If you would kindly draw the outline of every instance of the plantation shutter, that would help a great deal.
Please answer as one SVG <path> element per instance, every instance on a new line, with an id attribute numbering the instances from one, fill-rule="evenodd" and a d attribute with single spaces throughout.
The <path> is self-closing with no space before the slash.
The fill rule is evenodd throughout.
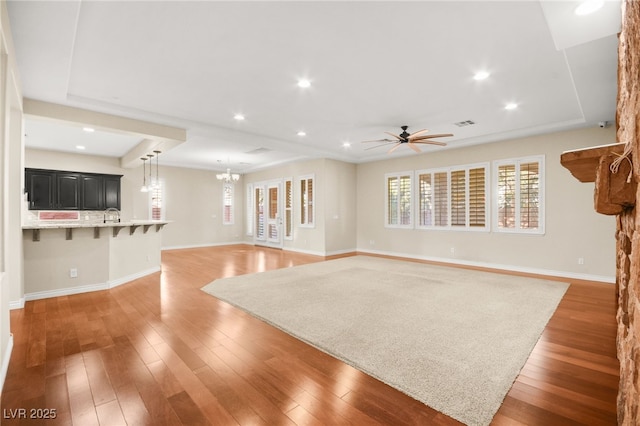
<path id="1" fill-rule="evenodd" d="M 448 179 L 447 172 L 438 172 L 434 174 L 433 204 L 434 212 L 434 226 L 448 226 Z"/>
<path id="2" fill-rule="evenodd" d="M 428 226 L 432 225 L 433 215 L 433 202 L 432 179 L 432 175 L 430 174 L 423 174 L 419 175 L 419 226 Z"/>
<path id="3" fill-rule="evenodd" d="M 398 224 L 398 199 L 399 197 L 398 180 L 396 176 L 387 178 L 387 191 L 388 199 L 387 203 L 388 219 L 388 224 L 393 225 Z"/>
<path id="4" fill-rule="evenodd" d="M 538 162 L 524 163 L 520 165 L 520 229 L 537 229 L 539 226 L 539 186 L 540 170 Z"/>
<path id="5" fill-rule="evenodd" d="M 473 168 L 469 170 L 469 225 L 473 227 L 482 227 L 486 226 L 486 170 L 483 166 L 482 168 Z"/>
<path id="6" fill-rule="evenodd" d="M 451 226 L 466 226 L 466 174 L 465 170 L 457 170 L 451 172 Z"/>
<path id="7" fill-rule="evenodd" d="M 256 236 L 257 239 L 265 239 L 265 224 L 264 209 L 263 188 L 259 187 L 255 187 L 255 204 Z"/>
<path id="8" fill-rule="evenodd" d="M 293 186 L 291 180 L 286 180 L 285 183 L 285 238 L 291 238 L 293 234 L 292 235 L 293 215 Z"/>
<path id="9" fill-rule="evenodd" d="M 498 228 L 515 228 L 516 214 L 515 208 L 516 194 L 515 181 L 516 169 L 515 164 L 507 164 L 498 167 Z"/>
<path id="10" fill-rule="evenodd" d="M 314 224 L 314 207 L 313 209 L 314 201 L 314 192 L 313 179 L 308 177 L 307 182 L 308 193 L 307 196 L 307 224 Z"/>
<path id="11" fill-rule="evenodd" d="M 400 215 L 400 225 L 411 225 L 411 176 L 401 176 L 399 179 L 400 189 L 399 187 Z"/>

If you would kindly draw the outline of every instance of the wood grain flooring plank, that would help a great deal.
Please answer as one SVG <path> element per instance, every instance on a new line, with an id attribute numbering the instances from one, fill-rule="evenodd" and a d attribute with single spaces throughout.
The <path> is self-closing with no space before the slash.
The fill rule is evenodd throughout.
<path id="1" fill-rule="evenodd" d="M 232 425 L 348 424 L 452 426 L 459 423 L 373 378 L 222 301 L 203 293 L 199 288 L 218 278 L 324 261 L 323 257 L 245 245 L 162 251 L 162 273 L 154 273 L 106 291 L 72 295 L 26 302 L 24 308 L 10 311 L 10 326 L 15 340 L 0 403 L 3 409 L 56 405 L 58 418 L 45 424 L 82 426 L 94 424 L 165 425 L 197 424 Z M 560 279 L 571 284 L 494 419 L 492 425 L 584 425 L 615 424 L 619 364 L 616 357 L 616 286 L 588 281 Z M 19 420 L 3 419 L 3 424 L 22 424 Z M 528 276 L 532 274 L 508 272 L 509 275 Z"/>
<path id="2" fill-rule="evenodd" d="M 185 391 L 182 391 L 168 398 L 169 402 L 180 419 L 183 424 L 198 426 L 205 426 L 209 424 L 208 421 L 190 397 Z"/>
<path id="3" fill-rule="evenodd" d="M 104 404 L 115 400 L 116 396 L 101 358 L 99 350 L 91 350 L 82 354 L 86 372 L 95 406 L 100 406 Z"/>
<path id="4" fill-rule="evenodd" d="M 69 394 L 69 399 L 71 415 L 74 424 L 81 425 L 99 425 L 98 420 L 87 373 L 83 359 L 82 354 L 76 354 L 66 358 L 66 381 Z"/>
<path id="5" fill-rule="evenodd" d="M 124 418 L 128 425 L 154 425 L 152 416 L 149 413 L 144 402 L 141 397 L 138 390 L 132 382 L 130 383 L 124 384 L 116 388 L 116 395 Z"/>
<path id="6" fill-rule="evenodd" d="M 65 418 L 65 414 L 69 419 L 71 414 L 69 399 L 69 393 L 66 380 L 66 374 L 59 374 L 61 375 L 47 377 L 45 385 L 45 398 L 44 405 L 40 408 L 54 409 L 56 413 L 56 417 Z"/>
<path id="7" fill-rule="evenodd" d="M 511 397 L 533 404 L 539 407 L 580 423 L 594 426 L 615 424 L 616 418 L 612 413 L 584 403 L 571 397 L 570 395 L 564 396 L 553 392 L 540 389 L 521 382 L 515 382 L 509 394 Z M 569 405 L 580 408 L 578 409 L 568 408 Z"/>
<path id="8" fill-rule="evenodd" d="M 96 406 L 96 410 L 100 425 L 105 426 L 127 426 L 127 423 L 122 412 L 118 401 L 114 399 L 112 401 Z"/>

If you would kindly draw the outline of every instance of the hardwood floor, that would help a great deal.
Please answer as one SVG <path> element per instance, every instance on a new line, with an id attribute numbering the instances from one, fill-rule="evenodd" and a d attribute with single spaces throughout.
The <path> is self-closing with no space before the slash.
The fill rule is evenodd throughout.
<path id="1" fill-rule="evenodd" d="M 14 336 L 14 347 L 2 396 L 2 424 L 100 425 L 206 425 L 343 425 L 454 425 L 459 423 L 233 307 L 199 291 L 212 279 L 322 261 L 320 257 L 237 244 L 233 246 L 167 251 L 162 254 L 163 271 L 107 291 L 27 302 L 24 309 L 11 311 L 11 329 Z M 615 287 L 610 284 L 573 282 L 494 419 L 494 425 L 616 425 L 616 399 L 619 375 L 616 356 Z M 51 415 L 55 409 L 55 419 L 43 421 L 29 417 Z"/>

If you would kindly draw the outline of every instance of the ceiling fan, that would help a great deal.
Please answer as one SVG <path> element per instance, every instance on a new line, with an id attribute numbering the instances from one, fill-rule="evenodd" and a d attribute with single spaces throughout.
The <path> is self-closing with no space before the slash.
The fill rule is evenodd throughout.
<path id="1" fill-rule="evenodd" d="M 388 146 L 388 144 L 393 143 L 393 147 L 387 153 L 391 153 L 403 144 L 407 144 L 412 149 L 416 152 L 421 152 L 420 148 L 415 144 L 429 144 L 442 146 L 446 146 L 447 143 L 430 140 L 434 138 L 447 137 L 453 136 L 453 134 L 444 134 L 424 135 L 429 131 L 426 129 L 420 130 L 411 134 L 407 132 L 408 125 L 401 126 L 402 132 L 398 135 L 388 132 L 383 132 L 391 136 L 396 139 L 383 139 L 363 141 L 363 143 L 373 143 L 377 142 L 383 144 L 367 148 L 367 150 L 384 146 Z"/>

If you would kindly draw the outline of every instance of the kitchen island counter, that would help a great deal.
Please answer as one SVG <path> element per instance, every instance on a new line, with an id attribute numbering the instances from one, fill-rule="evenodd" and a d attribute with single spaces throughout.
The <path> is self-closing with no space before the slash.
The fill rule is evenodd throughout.
<path id="1" fill-rule="evenodd" d="M 171 221 L 145 220 L 131 220 L 120 222 L 84 221 L 42 223 L 44 222 L 28 222 L 23 225 L 24 275 L 24 301 L 109 289 L 121 284 L 161 271 L 161 229 Z"/>

